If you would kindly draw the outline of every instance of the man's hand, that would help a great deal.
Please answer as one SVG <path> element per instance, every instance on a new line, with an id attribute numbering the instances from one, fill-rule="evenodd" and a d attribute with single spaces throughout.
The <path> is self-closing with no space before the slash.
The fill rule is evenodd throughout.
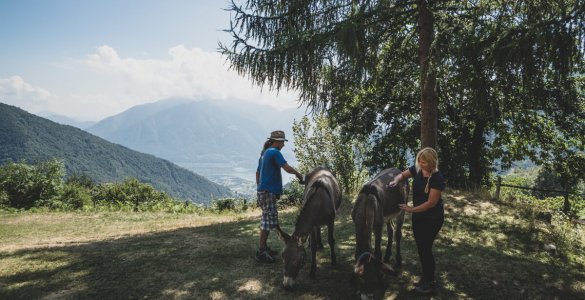
<path id="1" fill-rule="evenodd" d="M 300 184 L 305 184 L 304 178 L 302 174 L 298 173 L 297 172 L 296 176 L 299 181 Z"/>

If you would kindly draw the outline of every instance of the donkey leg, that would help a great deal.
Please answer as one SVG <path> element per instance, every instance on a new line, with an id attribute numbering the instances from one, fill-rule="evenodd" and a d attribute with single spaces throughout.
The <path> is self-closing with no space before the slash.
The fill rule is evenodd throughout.
<path id="1" fill-rule="evenodd" d="M 393 236 L 394 230 L 393 232 L 394 227 L 391 220 L 386 223 L 387 231 L 387 240 L 388 238 L 385 254 L 383 260 L 386 263 L 388 263 L 392 255 L 392 250 Z"/>
<path id="2" fill-rule="evenodd" d="M 316 238 L 314 239 L 310 239 L 307 247 L 310 248 L 312 243 L 315 243 L 318 250 L 323 249 L 324 249 L 324 246 L 322 240 L 320 227 L 317 227 L 316 232 Z"/>
<path id="3" fill-rule="evenodd" d="M 337 264 L 336 259 L 335 246 L 334 248 L 335 243 L 334 234 L 334 222 L 331 222 L 331 223 L 327 225 L 328 231 L 328 243 L 330 248 L 330 252 L 331 264 L 334 266 L 338 265 Z"/>
<path id="4" fill-rule="evenodd" d="M 319 231 L 319 227 L 315 226 L 312 230 L 311 233 L 310 238 L 312 242 L 310 243 L 311 253 L 311 265 L 310 276 L 313 280 L 315 278 L 316 268 L 316 262 L 317 242 L 316 244 L 317 232 Z"/>
<path id="5" fill-rule="evenodd" d="M 316 247 L 317 245 L 317 249 L 324 249 L 324 245 L 323 245 L 321 233 L 321 229 L 320 227 L 316 227 L 317 242 Z"/>
<path id="6" fill-rule="evenodd" d="M 402 266 L 401 246 L 402 232 L 402 228 L 404 220 L 404 216 L 401 216 L 403 217 L 397 219 L 394 228 L 394 233 L 396 241 L 396 260 L 394 266 L 396 268 L 401 268 Z"/>
<path id="7" fill-rule="evenodd" d="M 381 243 L 382 235 L 381 237 L 382 231 L 382 224 L 378 225 L 375 224 L 374 227 L 375 245 L 374 252 L 374 256 L 378 259 L 382 258 L 381 257 Z"/>

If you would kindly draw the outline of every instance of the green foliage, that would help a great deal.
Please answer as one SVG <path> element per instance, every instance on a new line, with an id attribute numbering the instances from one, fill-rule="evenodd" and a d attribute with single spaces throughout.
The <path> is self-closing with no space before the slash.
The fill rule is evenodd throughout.
<path id="1" fill-rule="evenodd" d="M 52 160 L 34 165 L 30 165 L 23 163 L 9 163 L 4 166 L 0 166 L 0 188 L 7 195 L 11 207 L 18 208 L 30 208 L 36 205 L 41 205 L 45 202 L 48 202 L 58 195 L 64 173 L 63 163 L 57 160 Z"/>
<path id="2" fill-rule="evenodd" d="M 55 159 L 35 165 L 29 165 L 25 163 L 10 163 L 0 168 L 0 209 L 7 210 L 14 210 L 25 209 L 33 211 L 107 211 L 192 213 L 201 214 L 206 212 L 207 208 L 189 201 L 180 202 L 163 192 L 157 190 L 150 184 L 141 182 L 135 178 L 126 178 L 123 182 L 105 183 L 94 185 L 92 179 L 86 175 L 69 177 L 64 183 L 63 178 L 63 164 Z M 246 200 L 228 198 L 216 200 L 209 210 L 214 211 L 245 211 L 248 207 Z"/>
<path id="3" fill-rule="evenodd" d="M 564 192 L 564 188 L 561 183 L 561 176 L 553 172 L 546 168 L 534 168 L 527 170 L 519 170 L 502 177 L 502 184 L 532 188 L 545 190 L 549 191 L 541 191 L 502 186 L 500 189 L 500 198 L 504 201 L 508 201 L 519 202 L 528 204 L 538 211 L 545 212 L 561 213 L 568 216 L 577 217 L 585 216 L 585 191 L 582 184 L 575 186 L 570 192 L 568 200 L 569 200 L 570 210 L 566 212 L 562 212 L 565 203 Z"/>
<path id="4" fill-rule="evenodd" d="M 123 208 L 124 207 L 131 207 L 133 211 L 142 211 L 147 210 L 154 205 L 158 203 L 172 201 L 171 197 L 165 193 L 157 191 L 150 184 L 142 183 L 135 178 L 126 178 L 122 183 L 111 183 L 98 185 L 92 190 L 93 200 L 96 206 L 103 206 Z"/>
<path id="5" fill-rule="evenodd" d="M 304 195 L 304 185 L 299 184 L 298 181 L 293 181 L 284 187 L 282 196 L 279 202 L 279 206 L 282 207 L 292 206 L 296 206 L 302 203 Z"/>
<path id="6" fill-rule="evenodd" d="M 95 183 L 93 179 L 89 176 L 85 174 L 77 174 L 75 173 L 68 177 L 65 181 L 66 184 L 73 184 L 90 189 L 92 189 L 95 185 Z"/>
<path id="7" fill-rule="evenodd" d="M 6 208 L 10 207 L 10 203 L 8 193 L 1 188 L 0 189 L 0 209 L 5 208 Z"/>
<path id="8" fill-rule="evenodd" d="M 77 210 L 88 209 L 92 207 L 92 201 L 91 190 L 83 186 L 73 183 L 66 183 L 60 192 L 59 196 L 45 205 L 52 209 L 57 210 L 69 211 L 70 210 Z"/>
<path id="9" fill-rule="evenodd" d="M 344 193 L 349 194 L 358 190 L 362 185 L 367 177 L 367 173 L 363 166 L 363 159 L 362 155 L 365 150 L 366 141 L 355 137 L 343 136 L 338 128 L 332 126 L 325 115 L 319 115 L 314 117 L 312 123 L 307 116 L 303 117 L 299 122 L 295 122 L 293 126 L 293 132 L 295 139 L 295 156 L 299 162 L 299 170 L 305 174 L 309 172 L 314 168 L 320 166 L 325 166 L 331 170 L 339 181 Z"/>
<path id="10" fill-rule="evenodd" d="M 214 199 L 211 204 L 211 209 L 218 212 L 229 212 L 227 211 L 236 212 L 240 212 L 248 210 L 248 200 L 246 199 L 226 198 L 221 199 Z"/>
<path id="11" fill-rule="evenodd" d="M 552 1 L 424 1 L 431 11 L 434 36 L 429 57 L 414 59 L 420 48 L 418 1 L 288 1 L 280 2 L 247 0 L 244 5 L 231 5 L 233 22 L 228 30 L 233 36 L 231 47 L 221 45 L 222 52 L 238 72 L 249 76 L 260 85 L 267 84 L 273 88 L 292 88 L 300 91 L 300 100 L 317 110 L 326 110 L 333 123 L 347 136 L 365 136 L 373 143 L 364 160 L 368 168 L 380 169 L 386 166 L 405 166 L 409 155 L 420 150 L 421 128 L 428 126 L 420 115 L 424 88 L 422 74 L 436 76 L 436 95 L 438 115 L 429 122 L 438 121 L 438 147 L 442 170 L 452 187 L 478 187 L 489 182 L 494 163 L 500 162 L 503 169 L 511 168 L 512 162 L 528 158 L 538 164 L 549 164 L 568 181 L 568 174 L 584 179 L 583 172 L 570 172 L 563 165 L 585 149 L 585 95 L 583 82 L 585 47 L 582 41 L 585 34 L 585 7 L 581 0 Z M 424 62 L 430 63 L 428 72 L 420 72 Z"/>

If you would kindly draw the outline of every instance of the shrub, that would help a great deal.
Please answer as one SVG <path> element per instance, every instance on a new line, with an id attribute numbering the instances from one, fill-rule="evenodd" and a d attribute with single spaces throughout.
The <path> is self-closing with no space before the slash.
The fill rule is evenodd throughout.
<path id="1" fill-rule="evenodd" d="M 65 180 L 65 184 L 75 184 L 82 187 L 89 189 L 92 189 L 95 185 L 95 183 L 91 177 L 85 174 L 74 174 L 70 176 Z"/>
<path id="2" fill-rule="evenodd" d="M 294 181 L 284 187 L 283 193 L 281 199 L 277 203 L 282 207 L 300 205 L 298 204 L 302 203 L 304 191 L 304 186 L 300 184 L 296 181 Z"/>
<path id="3" fill-rule="evenodd" d="M 8 194 L 4 190 L 0 188 L 0 208 L 9 208 L 10 206 L 10 202 L 8 196 Z"/>
<path id="4" fill-rule="evenodd" d="M 210 208 L 215 211 L 220 212 L 224 212 L 228 211 L 239 212 L 247 210 L 248 206 L 248 199 L 226 198 L 221 199 L 216 199 L 211 202 Z"/>
<path id="5" fill-rule="evenodd" d="M 149 211 L 159 203 L 174 201 L 168 194 L 156 190 L 149 184 L 141 182 L 134 178 L 127 178 L 121 183 L 108 183 L 97 185 L 92 189 L 92 199 L 95 206 L 106 206 L 110 210 L 114 209 L 140 211 Z"/>
<path id="6" fill-rule="evenodd" d="M 65 184 L 60 194 L 58 199 L 69 208 L 75 210 L 91 207 L 92 205 L 91 191 L 85 187 L 77 184 L 78 183 L 69 183 Z"/>
<path id="7" fill-rule="evenodd" d="M 63 163 L 57 160 L 52 160 L 34 165 L 30 165 L 23 163 L 10 163 L 0 168 L 0 189 L 4 190 L 7 195 L 11 207 L 20 208 L 30 208 L 36 205 L 42 205 L 57 196 L 63 182 L 64 171 L 64 167 Z"/>

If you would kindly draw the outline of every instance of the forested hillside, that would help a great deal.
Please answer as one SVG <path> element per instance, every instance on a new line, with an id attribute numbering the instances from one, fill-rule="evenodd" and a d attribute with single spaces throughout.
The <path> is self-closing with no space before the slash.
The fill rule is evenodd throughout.
<path id="1" fill-rule="evenodd" d="M 143 182 L 150 183 L 156 188 L 167 192 L 174 197 L 201 203 L 208 203 L 212 197 L 223 197 L 231 194 L 230 190 L 223 186 L 213 183 L 205 178 L 180 167 L 168 161 L 146 154 L 140 153 L 119 145 L 108 142 L 100 138 L 74 127 L 61 125 L 28 113 L 18 108 L 0 103 L 0 163 L 24 161 L 31 163 L 40 162 L 55 158 L 63 160 L 68 175 L 77 174 L 83 174 L 89 176 L 98 183 L 120 181 L 128 177 L 134 177 Z"/>

